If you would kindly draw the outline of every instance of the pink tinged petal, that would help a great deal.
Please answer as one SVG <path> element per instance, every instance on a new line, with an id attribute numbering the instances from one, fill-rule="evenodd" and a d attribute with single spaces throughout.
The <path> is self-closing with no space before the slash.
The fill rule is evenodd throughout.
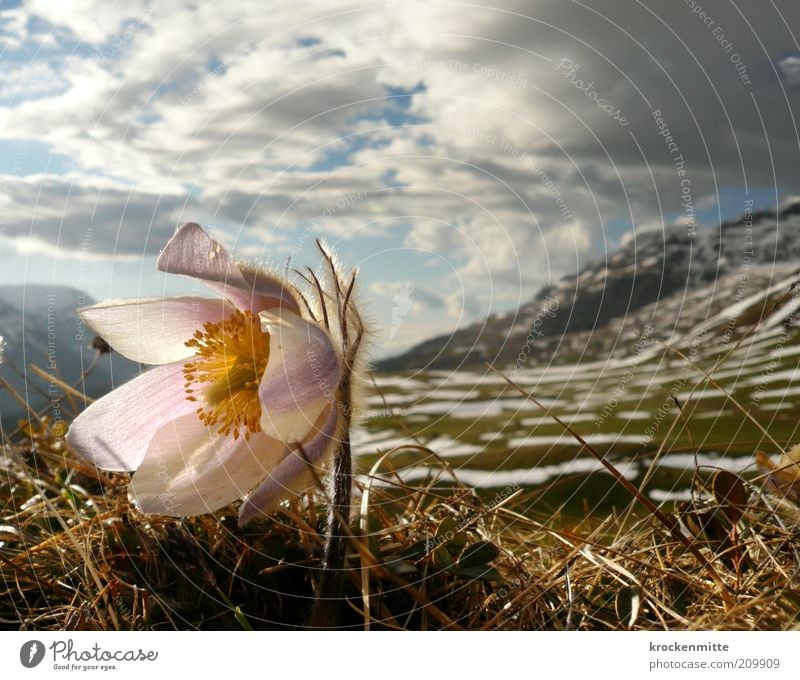
<path id="1" fill-rule="evenodd" d="M 157 262 L 158 269 L 165 272 L 190 276 L 204 281 L 227 298 L 242 310 L 250 310 L 255 312 L 274 307 L 283 306 L 294 311 L 299 311 L 299 306 L 290 288 L 266 272 L 234 262 L 225 248 L 205 232 L 201 226 L 195 223 L 187 223 L 178 229 L 162 251 Z"/>
<path id="2" fill-rule="evenodd" d="M 315 476 L 322 477 L 323 473 L 321 463 L 326 454 L 330 452 L 337 441 L 335 435 L 338 418 L 338 411 L 332 407 L 321 428 L 315 428 L 312 435 L 302 445 L 302 451 L 298 445 L 281 461 L 258 488 L 249 495 L 240 508 L 238 525 L 243 526 L 252 520 L 263 515 L 289 494 L 301 492 L 313 484 Z"/>
<path id="3" fill-rule="evenodd" d="M 236 265 L 225 248 L 218 242 L 212 238 L 197 223 L 187 223 L 177 230 L 160 254 L 157 263 L 158 269 L 165 272 L 190 276 L 212 283 L 221 283 L 243 288 L 245 283 Z"/>
<path id="4" fill-rule="evenodd" d="M 142 464 L 133 476 L 129 488 L 129 497 L 143 512 L 176 516 L 193 516 L 215 511 L 244 496 L 277 466 L 286 453 L 284 445 L 260 433 L 253 434 L 249 439 L 218 435 L 215 428 L 209 428 L 194 415 L 179 417 L 161 427 L 152 439 Z"/>
<path id="5" fill-rule="evenodd" d="M 164 297 L 147 299 L 109 300 L 80 310 L 80 318 L 110 344 L 113 349 L 131 360 L 146 364 L 163 364 L 184 360 L 194 355 L 194 350 L 187 347 L 185 343 L 207 322 L 218 323 L 235 312 L 235 306 L 226 300 L 195 297 Z"/>
<path id="6" fill-rule="evenodd" d="M 340 359 L 327 332 L 317 324 L 305 320 L 290 312 L 283 312 L 278 315 L 261 312 L 262 330 L 270 334 L 270 356 L 260 384 L 260 398 L 262 407 L 261 426 L 266 434 L 288 443 L 303 441 L 322 411 L 334 402 L 341 373 Z"/>
<path id="7" fill-rule="evenodd" d="M 168 421 L 188 413 L 194 414 L 198 404 L 187 400 L 183 387 L 184 379 L 182 363 L 160 366 L 146 372 L 117 388 L 89 406 L 73 421 L 66 436 L 68 444 L 77 452 L 100 468 L 111 471 L 131 471 L 136 469 L 144 458 L 150 441 L 156 431 Z"/>
<path id="8" fill-rule="evenodd" d="M 300 314 L 300 307 L 290 285 L 281 281 L 262 269 L 239 263 L 239 270 L 249 289 L 261 297 L 262 305 L 258 311 L 278 307 Z"/>

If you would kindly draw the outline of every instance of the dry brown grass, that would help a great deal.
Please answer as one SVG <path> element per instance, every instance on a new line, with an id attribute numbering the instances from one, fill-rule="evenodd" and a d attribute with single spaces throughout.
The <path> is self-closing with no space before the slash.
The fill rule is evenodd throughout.
<path id="1" fill-rule="evenodd" d="M 391 454 L 356 487 L 360 504 L 352 519 L 341 625 L 358 629 L 636 629 L 657 630 L 712 629 L 781 630 L 797 627 L 800 608 L 799 506 L 726 472 L 697 479 L 698 493 L 705 487 L 705 499 L 665 513 L 673 532 L 651 514 L 641 512 L 572 522 L 536 516 L 530 496 L 522 490 L 505 490 L 489 501 L 460 484 L 444 462 L 431 467 L 430 482 L 410 487 L 391 474 Z M 305 628 L 322 559 L 325 508 L 318 492 L 283 508 L 278 515 L 240 530 L 233 510 L 185 520 L 140 516 L 127 504 L 127 475 L 104 474 L 71 453 L 44 423 L 28 428 L 3 450 L 0 484 L 0 623 L 3 627 L 45 630 Z M 675 525 L 690 539 L 690 548 L 675 538 Z M 718 576 L 718 584 L 709 575 L 710 564 Z"/>

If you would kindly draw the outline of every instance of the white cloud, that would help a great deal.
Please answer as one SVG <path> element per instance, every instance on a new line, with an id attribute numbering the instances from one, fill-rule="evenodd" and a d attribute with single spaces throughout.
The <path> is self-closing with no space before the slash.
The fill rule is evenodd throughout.
<path id="1" fill-rule="evenodd" d="M 61 78 L 56 68 L 46 61 L 33 61 L 27 62 L 16 69 L 6 69 L 0 70 L 0 98 L 7 98 L 13 102 L 23 99 L 29 99 L 63 93 L 67 87 Z"/>
<path id="2" fill-rule="evenodd" d="M 113 260 L 115 262 L 137 262 L 141 260 L 141 256 L 133 254 L 123 253 L 110 254 L 104 251 L 95 252 L 90 248 L 60 247 L 42 238 L 31 236 L 20 236 L 6 239 L 9 246 L 13 248 L 18 255 L 25 256 L 34 255 L 52 259 L 85 262 L 96 262 Z"/>
<path id="3" fill-rule="evenodd" d="M 113 37 L 121 31 L 125 22 L 146 21 L 163 0 L 129 0 L 124 3 L 109 3 L 102 0 L 59 0 L 59 2 L 51 2 L 47 0 L 27 0 L 24 9 L 30 16 L 34 16 L 56 27 L 65 28 L 72 32 L 75 37 L 92 44 L 101 43 Z"/>

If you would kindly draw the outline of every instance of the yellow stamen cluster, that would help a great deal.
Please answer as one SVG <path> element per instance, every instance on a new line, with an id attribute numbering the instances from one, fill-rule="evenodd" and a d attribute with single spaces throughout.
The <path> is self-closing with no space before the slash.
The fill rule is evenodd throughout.
<path id="1" fill-rule="evenodd" d="M 253 433 L 260 431 L 261 407 L 258 391 L 261 378 L 268 362 L 270 343 L 269 335 L 261 330 L 260 319 L 249 311 L 237 311 L 222 322 L 204 324 L 185 345 L 195 351 L 195 358 L 189 363 L 184 364 L 183 371 L 186 382 L 184 386 L 188 400 L 198 402 L 197 415 L 207 426 L 219 425 L 218 433 L 238 439 L 243 430 L 246 439 Z"/>

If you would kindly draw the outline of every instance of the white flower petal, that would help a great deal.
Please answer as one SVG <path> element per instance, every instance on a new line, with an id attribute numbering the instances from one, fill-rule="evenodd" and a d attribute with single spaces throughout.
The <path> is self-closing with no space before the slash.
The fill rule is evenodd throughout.
<path id="1" fill-rule="evenodd" d="M 320 479 L 323 475 L 322 463 L 325 455 L 330 452 L 337 442 L 335 436 L 338 419 L 338 413 L 335 408 L 331 408 L 327 414 L 323 413 L 319 419 L 323 424 L 315 426 L 306 441 L 302 443 L 302 452 L 298 446 L 278 464 L 267 476 L 261 485 L 250 494 L 240 508 L 238 525 L 242 526 L 272 509 L 277 503 L 291 493 L 300 493 L 314 483 L 314 474 Z M 310 465 L 314 470 L 313 474 Z"/>
<path id="2" fill-rule="evenodd" d="M 195 297 L 162 297 L 160 298 L 112 300 L 102 302 L 80 310 L 80 318 L 109 343 L 113 349 L 131 360 L 146 364 L 165 364 L 183 360 L 193 356 L 194 350 L 184 344 L 207 322 L 218 323 L 232 314 L 236 309 L 231 303 L 223 299 Z"/>
<path id="3" fill-rule="evenodd" d="M 187 400 L 183 387 L 184 379 L 182 363 L 159 366 L 150 370 L 117 388 L 89 406 L 73 421 L 66 436 L 67 443 L 81 455 L 91 461 L 99 468 L 112 471 L 131 471 L 137 468 L 145 456 L 150 440 L 158 429 L 170 420 L 188 413 L 194 414 L 198 404 Z"/>
<path id="4" fill-rule="evenodd" d="M 262 408 L 261 426 L 264 432 L 287 443 L 303 441 L 324 409 L 334 403 L 341 372 L 341 362 L 327 331 L 317 324 L 307 321 L 288 311 L 282 311 L 276 314 L 261 312 L 262 329 L 270 334 L 270 354 L 268 363 L 260 384 L 260 397 Z"/>
<path id="5" fill-rule="evenodd" d="M 287 451 L 283 444 L 260 433 L 253 434 L 248 440 L 241 436 L 238 440 L 217 434 L 216 428 L 209 428 L 193 414 L 173 420 L 161 427 L 153 438 L 141 465 L 133 475 L 129 489 L 129 496 L 143 512 L 180 516 L 192 516 L 215 511 L 242 497 L 262 481 L 267 474 L 277 466 Z"/>

